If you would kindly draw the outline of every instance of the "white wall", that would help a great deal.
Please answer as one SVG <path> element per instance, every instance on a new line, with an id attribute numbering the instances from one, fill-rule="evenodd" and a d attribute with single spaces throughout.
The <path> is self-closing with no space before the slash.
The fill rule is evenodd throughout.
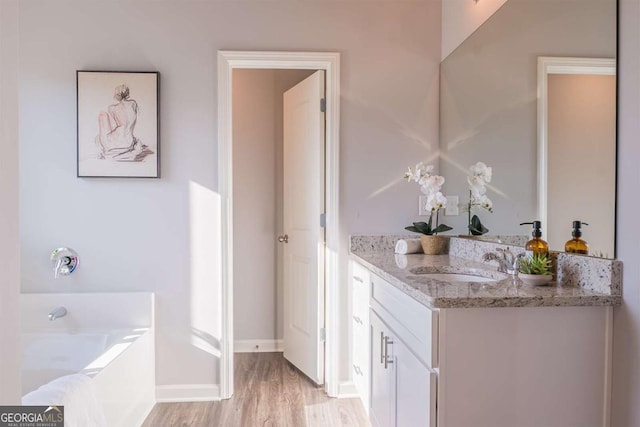
<path id="1" fill-rule="evenodd" d="M 619 122 L 618 153 L 617 256 L 623 263 L 623 305 L 614 310 L 614 338 L 612 426 L 640 426 L 640 343 L 640 250 L 640 227 L 638 227 L 638 212 L 640 212 L 640 199 L 638 195 L 638 186 L 640 182 L 640 169 L 637 162 L 640 157 L 640 146 L 637 139 L 640 134 L 640 122 L 637 117 L 640 110 L 640 26 L 640 2 L 636 0 L 621 0 L 619 16 L 619 83 L 618 118 Z"/>
<path id="2" fill-rule="evenodd" d="M 603 253 L 610 257 L 614 257 L 615 223 L 615 204 L 616 126 L 616 75 L 592 75 L 548 74 L 548 96 L 548 208 L 547 241 L 551 250 L 564 251 L 565 242 L 571 239 L 572 221 L 580 220 L 590 225 L 583 227 L 583 239 L 588 242 L 591 254 Z"/>
<path id="3" fill-rule="evenodd" d="M 442 5 L 442 47 L 441 58 L 444 59 L 452 52 L 469 36 L 498 10 L 507 0 L 443 0 Z"/>
<path id="4" fill-rule="evenodd" d="M 20 2 L 19 40 L 20 56 L 20 170 L 22 269 L 24 291 L 148 290 L 157 292 L 157 381 L 161 385 L 217 383 L 220 313 L 216 227 L 219 207 L 216 161 L 216 54 L 218 49 L 303 50 L 326 50 L 342 52 L 341 147 L 341 217 L 342 247 L 346 250 L 349 233 L 398 232 L 415 216 L 418 189 L 400 180 L 407 165 L 436 155 L 438 148 L 438 70 L 440 54 L 440 4 L 433 1 L 315 2 L 101 1 L 40 1 Z M 84 179 L 75 178 L 75 69 L 154 70 L 161 71 L 162 180 Z M 83 263 L 74 275 L 54 282 L 48 259 L 49 251 L 62 244 L 78 249 Z M 343 380 L 350 378 L 347 329 L 341 334 L 340 375 Z M 346 258 L 342 260 L 341 322 L 347 322 Z M 128 219 L 111 221 L 123 215 Z"/>
<path id="5" fill-rule="evenodd" d="M 20 357 L 19 334 L 20 328 L 19 305 L 20 279 L 20 261 L 18 225 L 19 221 L 18 168 L 18 125 L 17 60 L 18 56 L 17 43 L 17 24 L 18 2 L 11 0 L 1 0 L 0 5 L 0 153 L 0 204 L 0 258 L 3 264 L 0 280 L 0 405 L 14 405 L 20 403 Z"/>
<path id="6" fill-rule="evenodd" d="M 233 75 L 233 147 L 234 237 L 234 340 L 263 339 L 276 339 L 277 322 L 276 315 L 276 230 L 277 226 L 276 209 L 276 158 L 274 84 L 275 70 L 234 70 Z"/>

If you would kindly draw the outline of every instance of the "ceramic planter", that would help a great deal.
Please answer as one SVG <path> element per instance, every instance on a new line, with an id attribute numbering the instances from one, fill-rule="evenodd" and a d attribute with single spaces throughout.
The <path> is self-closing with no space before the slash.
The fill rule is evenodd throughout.
<path id="1" fill-rule="evenodd" d="M 422 247 L 424 254 L 429 255 L 437 255 L 446 254 L 448 241 L 446 237 L 437 235 L 422 235 L 420 238 Z"/>
<path id="2" fill-rule="evenodd" d="M 547 275 L 538 275 L 519 273 L 518 276 L 522 282 L 526 284 L 535 286 L 546 285 L 551 281 L 553 276 L 551 274 Z"/>

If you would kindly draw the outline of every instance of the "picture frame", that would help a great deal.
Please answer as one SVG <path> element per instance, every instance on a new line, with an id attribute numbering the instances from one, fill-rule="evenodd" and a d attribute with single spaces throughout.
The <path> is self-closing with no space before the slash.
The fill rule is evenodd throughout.
<path id="1" fill-rule="evenodd" d="M 156 71 L 108 71 L 76 70 L 77 123 L 77 178 L 160 178 L 160 73 Z"/>

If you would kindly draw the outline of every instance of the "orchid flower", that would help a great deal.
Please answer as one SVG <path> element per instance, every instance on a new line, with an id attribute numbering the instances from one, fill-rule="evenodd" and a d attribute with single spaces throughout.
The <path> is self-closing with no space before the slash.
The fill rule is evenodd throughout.
<path id="1" fill-rule="evenodd" d="M 440 190 L 445 181 L 444 177 L 433 174 L 434 165 L 425 165 L 422 161 L 413 168 L 409 167 L 407 172 L 403 176 L 409 182 L 416 182 L 420 187 L 421 192 L 426 196 L 426 202 L 424 208 L 430 213 L 429 224 L 425 223 L 424 227 L 416 228 L 416 224 L 423 224 L 415 222 L 413 227 L 407 227 L 406 229 L 427 234 L 436 234 L 440 232 L 451 230 L 451 228 L 443 224 L 438 226 L 438 211 L 446 206 L 446 198 Z M 435 227 L 431 226 L 434 212 L 436 216 Z"/>
<path id="2" fill-rule="evenodd" d="M 477 215 L 471 216 L 471 212 L 474 206 L 478 206 L 491 212 L 493 208 L 493 203 L 486 194 L 487 191 L 486 186 L 492 179 L 492 168 L 481 162 L 477 162 L 476 164 L 469 167 L 469 174 L 466 179 L 469 185 L 469 202 L 465 209 L 468 213 L 468 224 L 469 234 L 478 235 L 484 234 L 489 231 L 482 224 Z"/>

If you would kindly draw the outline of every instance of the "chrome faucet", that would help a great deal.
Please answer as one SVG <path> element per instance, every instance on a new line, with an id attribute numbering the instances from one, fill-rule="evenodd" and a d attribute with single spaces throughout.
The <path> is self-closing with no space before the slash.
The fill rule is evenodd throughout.
<path id="1" fill-rule="evenodd" d="M 58 318 L 63 317 L 67 315 L 67 311 L 66 308 L 61 306 L 56 308 L 50 312 L 48 316 L 50 321 L 54 321 Z"/>
<path id="2" fill-rule="evenodd" d="M 502 255 L 499 255 L 494 252 L 490 252 L 483 254 L 483 261 L 490 261 L 494 260 L 498 262 L 498 271 L 504 273 L 516 276 L 518 271 L 518 266 L 520 259 L 526 256 L 524 252 L 515 255 L 507 249 L 497 248 L 495 251 Z"/>

